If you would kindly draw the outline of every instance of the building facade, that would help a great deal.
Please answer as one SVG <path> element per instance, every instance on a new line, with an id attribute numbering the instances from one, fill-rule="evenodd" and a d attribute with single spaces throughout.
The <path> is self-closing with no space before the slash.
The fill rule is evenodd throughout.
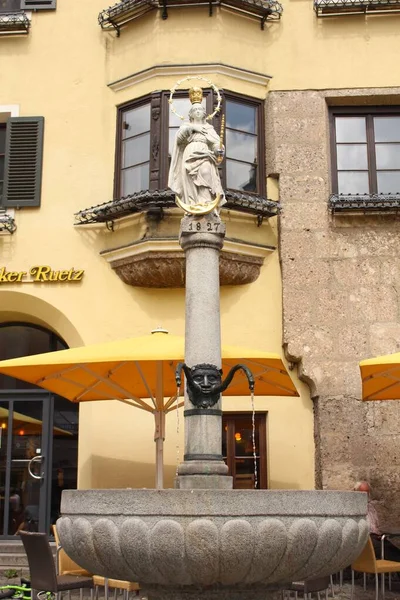
<path id="1" fill-rule="evenodd" d="M 207 113 L 214 112 L 221 89 L 225 129 L 226 159 L 220 173 L 228 202 L 221 212 L 228 229 L 220 263 L 222 342 L 276 352 L 284 358 L 301 397 L 297 398 L 256 398 L 259 476 L 258 486 L 274 488 L 352 488 L 356 479 L 370 478 L 380 499 L 382 519 L 400 487 L 393 450 L 399 433 L 396 404 L 361 405 L 357 361 L 375 353 L 389 352 L 398 348 L 397 196 L 400 180 L 400 125 L 398 76 L 385 57 L 395 56 L 398 38 L 397 5 L 380 1 L 287 0 L 283 7 L 277 2 L 242 0 L 203 3 L 125 0 L 107 8 L 101 0 L 0 0 L 0 211 L 0 358 L 5 358 L 147 334 L 160 325 L 176 336 L 184 334 L 184 258 L 177 239 L 181 215 L 167 186 L 170 146 L 180 121 L 170 109 L 170 88 L 192 74 L 200 77 Z M 60 492 L 68 487 L 153 487 L 154 475 L 153 417 L 115 401 L 73 405 L 4 377 L 1 383 L 1 536 L 13 535 L 19 526 L 46 530 L 57 515 Z M 225 398 L 224 403 L 224 451 L 237 487 L 255 485 L 246 444 L 252 435 L 250 398 Z M 179 454 L 183 453 L 182 427 L 173 412 L 166 419 L 165 486 L 172 486 Z M 183 116 L 189 107 L 184 81 L 174 95 L 174 109 Z M 220 115 L 215 114 L 214 127 L 221 129 Z"/>

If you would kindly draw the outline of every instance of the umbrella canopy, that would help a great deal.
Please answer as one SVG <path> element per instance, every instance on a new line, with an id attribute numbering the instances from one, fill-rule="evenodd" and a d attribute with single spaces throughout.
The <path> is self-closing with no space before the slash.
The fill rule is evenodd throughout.
<path id="1" fill-rule="evenodd" d="M 0 362 L 0 373 L 27 381 L 44 388 L 73 402 L 108 400 L 118 400 L 154 414 L 155 420 L 156 462 L 156 487 L 162 487 L 162 443 L 165 437 L 165 414 L 184 404 L 177 402 L 177 391 L 175 379 L 175 370 L 177 363 L 184 360 L 184 338 L 156 330 L 151 335 L 18 358 Z M 252 370 L 255 381 L 255 394 L 265 396 L 299 396 L 297 391 L 279 355 L 235 346 L 222 346 L 222 365 L 225 376 L 231 367 L 240 362 Z M 225 394 L 231 396 L 242 396 L 249 393 L 247 378 L 238 372 Z"/>
<path id="2" fill-rule="evenodd" d="M 115 341 L 54 352 L 7 360 L 0 362 L 0 372 L 32 383 L 75 402 L 112 399 L 129 400 L 140 408 L 152 412 L 156 409 L 163 410 L 167 407 L 163 400 L 168 397 L 176 399 L 175 367 L 178 362 L 184 360 L 184 337 L 157 332 L 152 335 Z M 279 355 L 235 346 L 222 346 L 222 366 L 225 376 L 230 368 L 239 362 L 243 363 L 252 370 L 256 382 L 255 389 L 256 395 L 299 396 Z M 225 395 L 232 396 L 241 396 L 248 394 L 248 384 L 245 376 L 237 374 Z M 159 376 L 162 369 L 162 381 Z"/>
<path id="3" fill-rule="evenodd" d="M 360 361 L 360 368 L 362 380 L 362 399 L 366 401 L 375 400 L 395 400 L 400 399 L 400 353 L 388 355 Z"/>

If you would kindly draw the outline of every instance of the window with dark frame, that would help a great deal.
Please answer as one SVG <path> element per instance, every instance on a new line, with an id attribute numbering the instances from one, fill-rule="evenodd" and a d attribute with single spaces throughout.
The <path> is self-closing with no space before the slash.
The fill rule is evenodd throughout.
<path id="1" fill-rule="evenodd" d="M 56 9 L 56 4 L 57 0 L 0 0 L 0 13 L 9 13 L 18 12 L 24 10 L 52 10 Z"/>
<path id="2" fill-rule="evenodd" d="M 8 13 L 17 12 L 21 10 L 21 0 L 0 0 L 0 13 Z"/>
<path id="3" fill-rule="evenodd" d="M 257 171 L 259 162 L 258 155 L 258 137 L 257 133 L 258 117 L 258 106 L 227 97 L 225 101 L 226 119 L 226 134 L 225 138 L 226 148 L 226 187 L 230 189 L 240 190 L 256 194 L 259 188 Z"/>
<path id="4" fill-rule="evenodd" d="M 4 172 L 5 154 L 6 132 L 6 124 L 0 123 L 0 200 L 3 194 Z"/>
<path id="5" fill-rule="evenodd" d="M 233 489 L 255 489 L 256 478 L 257 480 L 256 489 L 267 489 L 267 472 L 266 413 L 256 413 L 254 421 L 255 427 L 254 435 L 257 470 L 257 479 L 255 474 L 253 439 L 253 428 L 252 413 L 224 413 L 222 420 L 222 449 L 223 457 L 229 469 L 229 475 L 233 477 Z"/>
<path id="6" fill-rule="evenodd" d="M 114 194 L 114 198 L 121 198 L 141 191 L 167 189 L 169 165 L 176 133 L 182 120 L 170 110 L 169 100 L 169 92 L 157 92 L 148 96 L 120 106 L 118 110 L 117 129 L 117 143 Z M 258 100 L 225 92 L 221 113 L 226 115 L 225 134 L 226 158 L 219 169 L 224 189 L 255 195 L 265 196 L 264 137 L 263 102 Z M 174 100 L 174 109 L 186 118 L 191 105 L 186 91 L 176 93 Z M 216 106 L 216 99 L 212 90 L 203 90 L 203 103 L 209 115 Z M 213 122 L 216 131 L 220 133 L 221 119 L 219 114 Z"/>
<path id="7" fill-rule="evenodd" d="M 332 184 L 334 194 L 353 195 L 370 195 L 377 194 L 388 195 L 400 193 L 400 107 L 368 107 L 363 108 L 335 108 L 330 110 L 331 134 Z"/>
<path id="8" fill-rule="evenodd" d="M 148 188 L 149 184 L 150 168 L 150 101 L 145 103 L 136 105 L 123 113 L 121 136 L 121 167 L 120 184 L 121 196 L 125 196 Z"/>

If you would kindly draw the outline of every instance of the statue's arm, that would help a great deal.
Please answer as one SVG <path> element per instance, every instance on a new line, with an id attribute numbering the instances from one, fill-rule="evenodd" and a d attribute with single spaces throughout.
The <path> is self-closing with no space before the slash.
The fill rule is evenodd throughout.
<path id="1" fill-rule="evenodd" d="M 225 148 L 223 144 L 221 145 L 220 137 L 212 126 L 209 126 L 207 133 L 207 138 L 208 144 L 213 153 L 217 156 L 225 156 Z"/>
<path id="2" fill-rule="evenodd" d="M 215 156 L 223 158 L 225 155 L 225 146 L 218 143 L 219 144 L 214 144 L 213 149 Z"/>
<path id="3" fill-rule="evenodd" d="M 179 129 L 177 133 L 176 139 L 178 144 L 181 145 L 186 143 L 188 139 L 192 132 L 192 127 L 189 125 L 182 125 Z"/>

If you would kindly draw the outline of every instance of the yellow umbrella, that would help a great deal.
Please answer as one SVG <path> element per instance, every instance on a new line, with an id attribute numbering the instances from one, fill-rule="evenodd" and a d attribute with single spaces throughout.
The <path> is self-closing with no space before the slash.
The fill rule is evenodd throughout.
<path id="1" fill-rule="evenodd" d="M 360 366 L 362 381 L 362 399 L 366 401 L 373 400 L 395 400 L 400 399 L 400 353 L 378 357 L 361 361 Z"/>
<path id="2" fill-rule="evenodd" d="M 156 464 L 156 488 L 162 488 L 163 450 L 163 441 L 165 437 L 165 414 L 184 404 L 178 403 L 175 376 L 176 364 L 184 359 L 184 338 L 167 334 L 164 330 L 156 330 L 152 335 L 116 341 L 8 360 L 0 362 L 0 372 L 32 383 L 75 402 L 116 399 L 154 414 L 155 420 Z M 269 396 L 299 396 L 279 355 L 233 346 L 222 346 L 222 365 L 225 375 L 230 368 L 239 362 L 243 363 L 252 370 L 255 380 L 255 394 Z M 238 373 L 225 394 L 231 396 L 241 396 L 249 393 L 247 378 Z"/>

